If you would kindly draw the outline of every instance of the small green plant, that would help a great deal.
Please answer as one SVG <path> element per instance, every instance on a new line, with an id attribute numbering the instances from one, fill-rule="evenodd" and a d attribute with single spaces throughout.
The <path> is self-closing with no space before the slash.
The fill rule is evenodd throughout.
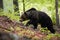
<path id="1" fill-rule="evenodd" d="M 3 12 L 2 8 L 0 11 L 0 16 L 4 15 L 9 17 L 11 20 L 15 20 L 19 21 L 20 16 L 19 15 L 17 12 L 10 13 L 10 12 L 7 13 Z"/>
<path id="2" fill-rule="evenodd" d="M 53 24 L 56 24 L 56 17 L 55 13 L 53 14 L 52 15 L 52 20 Z"/>

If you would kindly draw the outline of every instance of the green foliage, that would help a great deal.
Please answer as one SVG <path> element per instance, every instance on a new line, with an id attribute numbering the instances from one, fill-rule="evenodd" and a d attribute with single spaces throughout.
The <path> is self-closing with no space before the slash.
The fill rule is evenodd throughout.
<path id="1" fill-rule="evenodd" d="M 56 24 L 56 15 L 54 14 L 53 13 L 51 17 L 52 17 L 53 24 Z"/>
<path id="2" fill-rule="evenodd" d="M 11 13 L 10 12 L 6 13 L 1 10 L 0 11 L 0 15 L 4 15 L 9 17 L 11 20 L 15 20 L 19 21 L 20 16 L 18 16 L 19 14 L 17 12 Z"/>
<path id="3" fill-rule="evenodd" d="M 53 37 L 60 37 L 60 34 L 56 34 L 58 33 L 54 34 L 48 34 L 46 38 L 43 40 L 49 40 Z"/>
<path id="4" fill-rule="evenodd" d="M 7 13 L 9 14 L 4 14 L 9 17 L 13 20 L 15 20 L 19 21 L 19 16 L 16 16 L 15 13 L 10 14 L 12 13 Z"/>
<path id="5" fill-rule="evenodd" d="M 60 9 L 60 0 L 58 0 L 58 6 Z"/>
<path id="6" fill-rule="evenodd" d="M 4 14 L 2 9 L 0 9 L 0 15 L 3 15 Z"/>

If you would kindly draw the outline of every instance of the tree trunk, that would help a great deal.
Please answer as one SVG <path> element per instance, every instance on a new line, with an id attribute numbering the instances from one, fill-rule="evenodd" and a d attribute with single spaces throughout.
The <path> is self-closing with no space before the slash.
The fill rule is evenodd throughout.
<path id="1" fill-rule="evenodd" d="M 3 9 L 3 0 L 0 0 L 0 8 Z"/>
<path id="2" fill-rule="evenodd" d="M 23 1 L 23 12 L 25 12 L 25 4 L 24 0 Z"/>
<path id="3" fill-rule="evenodd" d="M 59 20 L 58 9 L 58 0 L 55 0 L 55 4 L 56 12 L 56 24 L 59 28 Z"/>
<path id="4" fill-rule="evenodd" d="M 19 13 L 19 6 L 18 8 L 19 4 L 18 6 L 18 0 L 13 0 L 13 4 L 15 5 L 14 11 Z"/>

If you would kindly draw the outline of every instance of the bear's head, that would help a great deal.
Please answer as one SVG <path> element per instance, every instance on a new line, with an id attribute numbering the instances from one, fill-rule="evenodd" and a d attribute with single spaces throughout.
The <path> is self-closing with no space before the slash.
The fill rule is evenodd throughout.
<path id="1" fill-rule="evenodd" d="M 32 15 L 35 15 L 33 13 L 35 12 L 32 12 L 37 10 L 34 8 L 32 8 L 28 10 L 21 15 L 20 20 L 21 22 L 27 20 L 31 19 Z"/>

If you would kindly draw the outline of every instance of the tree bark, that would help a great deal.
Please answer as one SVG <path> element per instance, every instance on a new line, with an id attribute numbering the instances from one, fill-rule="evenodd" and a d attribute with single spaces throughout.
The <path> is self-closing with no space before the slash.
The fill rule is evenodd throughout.
<path id="1" fill-rule="evenodd" d="M 3 9 L 3 0 L 0 0 L 0 8 Z"/>
<path id="2" fill-rule="evenodd" d="M 56 12 L 56 24 L 59 28 L 59 20 L 58 9 L 58 0 L 55 0 L 55 4 Z"/>
<path id="3" fill-rule="evenodd" d="M 23 1 L 23 12 L 25 12 L 25 4 L 24 0 Z"/>
<path id="4" fill-rule="evenodd" d="M 18 0 L 13 0 L 13 4 L 15 5 L 14 11 L 19 13 L 19 9 Z"/>

